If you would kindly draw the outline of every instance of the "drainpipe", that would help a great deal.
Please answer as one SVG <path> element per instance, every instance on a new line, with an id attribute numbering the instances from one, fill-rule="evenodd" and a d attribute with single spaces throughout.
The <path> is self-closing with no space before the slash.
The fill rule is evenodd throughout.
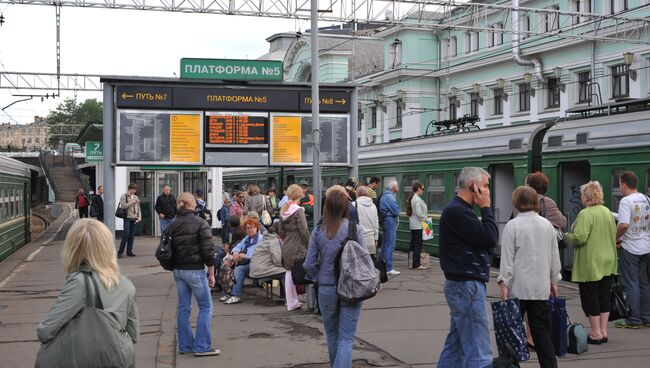
<path id="1" fill-rule="evenodd" d="M 436 112 L 435 117 L 436 115 L 436 121 L 440 121 L 440 117 L 441 113 L 440 114 L 441 102 L 440 100 L 441 96 L 440 90 L 441 86 L 440 78 L 439 74 L 436 78 Z M 441 45 L 439 37 L 436 32 L 435 37 L 437 48 L 437 62 L 436 69 L 439 73 L 441 66 Z"/>
<path id="2" fill-rule="evenodd" d="M 519 20 L 519 0 L 513 0 L 512 3 L 513 8 L 512 15 L 512 37 L 513 59 L 518 65 L 525 66 L 534 66 L 536 79 L 542 84 L 546 81 L 543 75 L 543 65 L 540 59 L 534 58 L 528 59 L 523 56 L 520 49 Z"/>

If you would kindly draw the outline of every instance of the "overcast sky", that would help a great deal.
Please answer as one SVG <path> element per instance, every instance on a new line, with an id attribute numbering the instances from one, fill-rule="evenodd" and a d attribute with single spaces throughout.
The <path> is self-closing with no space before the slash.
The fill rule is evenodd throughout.
<path id="1" fill-rule="evenodd" d="M 309 28 L 308 21 L 235 16 L 144 11 L 78 8 L 63 7 L 61 11 L 61 73 L 68 73 L 173 77 L 173 72 L 178 74 L 181 57 L 226 58 L 257 58 L 268 51 L 268 44 L 265 39 L 275 33 Z M 53 6 L 13 5 L 0 5 L 6 21 L 0 29 L 0 58 L 2 71 L 56 73 L 56 39 L 55 10 Z M 5 110 L 11 117 L 20 123 L 30 123 L 34 115 L 45 116 L 66 97 L 74 97 L 74 92 L 62 92 L 60 98 L 43 102 L 38 99 L 14 105 Z M 16 90 L 0 89 L 0 109 L 19 98 L 12 97 Z M 101 93 L 78 92 L 77 101 L 93 98 L 102 99 Z M 0 112 L 0 122 L 12 121 L 6 113 Z M 21 90 L 17 93 L 25 94 L 42 92 Z"/>

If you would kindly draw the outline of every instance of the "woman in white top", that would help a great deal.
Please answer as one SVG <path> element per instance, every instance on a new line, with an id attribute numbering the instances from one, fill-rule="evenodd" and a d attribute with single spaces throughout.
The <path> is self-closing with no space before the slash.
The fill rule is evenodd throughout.
<path id="1" fill-rule="evenodd" d="M 417 182 L 413 184 L 411 196 L 408 198 L 407 203 L 406 213 L 409 218 L 409 225 L 411 232 L 411 238 L 410 249 L 412 256 L 412 269 L 426 269 L 426 267 L 420 265 L 420 256 L 422 249 L 423 240 L 422 239 L 422 221 L 427 221 L 427 214 L 428 210 L 425 202 L 421 197 L 424 191 L 423 183 Z"/>
<path id="2" fill-rule="evenodd" d="M 557 368 L 557 363 L 551 334 L 552 322 L 551 312 L 547 303 L 550 294 L 557 297 L 557 283 L 560 279 L 561 267 L 555 229 L 549 221 L 539 215 L 539 202 L 537 193 L 533 188 L 521 186 L 513 192 L 513 204 L 519 213 L 516 218 L 509 221 L 503 230 L 500 266 L 498 281 L 501 288 L 501 299 L 505 300 L 510 297 L 519 299 L 522 316 L 527 315 L 539 361 L 540 367 L 545 368 Z"/>

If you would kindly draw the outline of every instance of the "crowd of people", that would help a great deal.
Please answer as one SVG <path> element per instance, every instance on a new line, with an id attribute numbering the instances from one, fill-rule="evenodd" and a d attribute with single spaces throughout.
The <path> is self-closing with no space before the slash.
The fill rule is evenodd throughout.
<path id="1" fill-rule="evenodd" d="M 172 237 L 174 273 L 179 302 L 177 319 L 179 353 L 203 356 L 220 354 L 212 345 L 210 326 L 213 304 L 211 292 L 221 292 L 220 301 L 227 305 L 242 303 L 245 279 L 251 278 L 253 268 L 268 268 L 261 274 L 280 280 L 288 311 L 300 309 L 310 289 L 315 295 L 317 309 L 323 320 L 332 367 L 351 367 L 352 347 L 363 303 L 349 304 L 340 302 L 337 293 L 337 255 L 344 239 L 349 238 L 348 222 L 358 223 L 356 238 L 373 258 L 384 260 L 388 275 L 399 275 L 393 264 L 397 226 L 402 211 L 396 199 L 399 188 L 397 181 L 389 181 L 377 196 L 380 180 L 374 176 L 367 184 L 351 178 L 343 185 L 335 185 L 327 189 L 323 202 L 323 217 L 310 234 L 308 224 L 313 214 L 314 198 L 304 181 L 283 187 L 279 199 L 274 187 L 262 194 L 259 187 L 251 183 L 245 191 L 224 192 L 224 201 L 216 216 L 221 223 L 221 246 L 215 245 L 201 192 L 180 194 L 176 199 L 167 185 L 155 205 L 162 232 Z M 607 324 L 611 307 L 611 287 L 618 274 L 626 293 L 630 311 L 628 318 L 615 322 L 615 327 L 633 329 L 650 326 L 650 284 L 649 280 L 650 228 L 650 197 L 638 192 L 636 175 L 629 171 L 621 174 L 619 184 L 623 195 L 617 216 L 604 206 L 602 186 L 594 180 L 582 185 L 580 191 L 583 206 L 570 231 L 565 231 L 567 220 L 553 200 L 545 195 L 549 185 L 549 179 L 541 172 L 531 173 L 512 195 L 513 215 L 502 231 L 500 268 L 497 280 L 501 299 L 517 298 L 528 335 L 528 344 L 536 350 L 540 367 L 558 367 L 552 335 L 552 315 L 547 299 L 558 296 L 558 283 L 562 278 L 558 239 L 575 248 L 571 280 L 578 284 L 581 306 L 590 324 L 588 343 L 596 346 L 608 342 Z M 488 323 L 486 285 L 489 281 L 492 253 L 498 244 L 499 232 L 491 206 L 490 174 L 481 168 L 468 167 L 459 172 L 457 193 L 443 209 L 439 225 L 439 258 L 445 278 L 444 292 L 450 311 L 450 329 L 438 362 L 439 366 L 491 367 L 492 363 L 491 338 Z M 102 222 L 88 219 L 78 222 L 71 228 L 64 246 L 65 271 L 71 274 L 62 292 L 69 296 L 64 302 L 58 301 L 39 326 L 39 339 L 44 342 L 51 340 L 65 317 L 81 308 L 85 297 L 78 287 L 83 272 L 89 272 L 101 281 L 100 295 L 106 309 L 116 308 L 119 321 L 135 343 L 138 329 L 133 285 L 120 274 L 116 261 L 124 252 L 133 257 L 133 228 L 142 219 L 136 185 L 132 183 L 120 200 L 120 207 L 126 210 L 122 240 L 116 252 Z M 419 263 L 422 246 L 422 225 L 428 218 L 427 203 L 421 198 L 425 187 L 416 181 L 405 207 L 411 233 L 411 267 L 416 270 L 427 269 Z M 91 201 L 80 190 L 76 206 L 103 206 L 100 189 Z M 199 313 L 194 334 L 190 324 L 192 295 L 198 301 Z M 295 279 L 295 268 L 302 268 L 310 285 Z"/>

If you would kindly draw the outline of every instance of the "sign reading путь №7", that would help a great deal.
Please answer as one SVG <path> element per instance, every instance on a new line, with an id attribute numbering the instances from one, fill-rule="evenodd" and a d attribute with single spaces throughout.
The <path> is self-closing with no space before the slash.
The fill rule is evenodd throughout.
<path id="1" fill-rule="evenodd" d="M 252 80 L 283 81 L 283 67 L 281 61 L 246 60 L 224 59 L 205 59 L 181 58 L 181 79 L 208 79 L 231 80 Z"/>

